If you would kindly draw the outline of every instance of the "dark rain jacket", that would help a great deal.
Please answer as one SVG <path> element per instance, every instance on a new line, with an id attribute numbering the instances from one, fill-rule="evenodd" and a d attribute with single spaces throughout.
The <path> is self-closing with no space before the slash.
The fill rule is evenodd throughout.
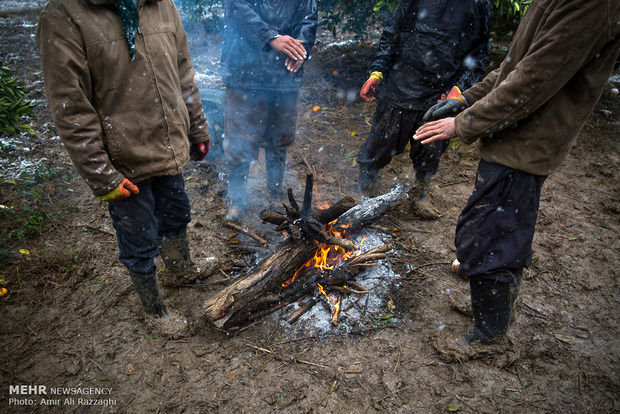
<path id="1" fill-rule="evenodd" d="M 140 33 L 135 38 L 136 60 L 131 62 L 127 44 L 115 0 L 51 0 L 42 13 L 37 30 L 37 42 L 41 56 L 47 97 L 51 113 L 62 141 L 78 171 L 96 195 L 104 195 L 116 188 L 125 177 L 137 183 L 154 176 L 179 174 L 189 158 L 189 142 L 200 143 L 209 139 L 207 127 L 188 49 L 187 38 L 177 11 L 171 0 L 139 0 Z"/>
<path id="2" fill-rule="evenodd" d="M 222 77 L 226 86 L 230 88 L 255 89 L 272 91 L 293 92 L 300 89 L 302 81 L 303 67 L 296 73 L 289 72 L 285 66 L 285 55 L 272 49 L 267 43 L 277 35 L 287 35 L 302 41 L 308 56 L 314 44 L 318 22 L 318 14 L 315 0 L 225 0 L 225 9 L 226 29 L 222 46 Z"/>
<path id="3" fill-rule="evenodd" d="M 560 164 L 576 141 L 577 135 L 600 97 L 614 67 L 620 46 L 620 0 L 533 0 L 515 34 L 507 56 L 498 69 L 488 74 L 486 78 L 462 94 L 471 106 L 455 118 L 456 135 L 465 142 L 470 143 L 481 139 L 481 157 L 485 160 L 537 175 L 548 175 Z"/>
<path id="4" fill-rule="evenodd" d="M 384 29 L 377 53 L 370 69 L 371 72 L 378 71 L 383 73 L 384 79 L 379 90 L 379 97 L 392 106 L 400 109 L 421 110 L 433 105 L 442 93 L 447 93 L 452 86 L 457 86 L 462 90 L 467 89 L 484 76 L 488 57 L 489 24 L 491 11 L 489 0 L 401 0 L 398 5 L 389 23 Z"/>

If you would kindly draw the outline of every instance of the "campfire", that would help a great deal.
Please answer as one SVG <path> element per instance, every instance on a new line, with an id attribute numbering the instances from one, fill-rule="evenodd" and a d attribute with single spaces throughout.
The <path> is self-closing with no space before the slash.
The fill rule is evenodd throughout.
<path id="1" fill-rule="evenodd" d="M 284 205 L 285 213 L 268 210 L 261 212 L 262 220 L 275 225 L 277 230 L 285 233 L 288 237 L 243 277 L 216 294 L 204 304 L 205 315 L 219 328 L 233 330 L 292 304 L 297 308 L 286 317 L 288 323 L 293 324 L 303 315 L 319 303 L 330 312 L 332 325 L 338 325 L 344 298 L 352 295 L 360 299 L 369 293 L 369 289 L 355 280 L 361 271 L 385 259 L 391 248 L 387 242 L 363 252 L 365 237 L 358 237 L 358 245 L 352 240 L 360 231 L 374 222 L 399 201 L 407 196 L 407 188 L 399 186 L 382 196 L 369 199 L 357 205 L 351 197 L 345 197 L 330 207 L 319 209 L 312 209 L 314 179 L 310 173 L 307 177 L 302 207 L 296 202 L 291 189 L 287 190 L 289 205 Z"/>

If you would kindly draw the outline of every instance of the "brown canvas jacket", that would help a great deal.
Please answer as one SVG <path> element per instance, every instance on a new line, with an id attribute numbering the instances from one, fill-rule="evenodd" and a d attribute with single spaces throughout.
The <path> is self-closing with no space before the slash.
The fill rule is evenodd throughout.
<path id="1" fill-rule="evenodd" d="M 613 69 L 620 46 L 620 0 L 533 0 L 515 35 L 507 56 L 500 67 L 462 94 L 471 106 L 455 118 L 456 135 L 464 142 L 471 143 L 479 139 L 482 159 L 537 175 L 548 175 L 560 164 L 576 141 L 578 133 L 596 104 Z"/>
<path id="2" fill-rule="evenodd" d="M 47 96 L 51 112 L 59 134 L 75 166 L 96 195 L 104 195 L 116 188 L 125 177 L 137 183 L 153 176 L 179 174 L 189 158 L 189 142 L 196 143 L 208 140 L 209 136 L 189 53 L 186 35 L 172 0 L 139 0 L 140 32 L 136 37 L 136 60 L 131 62 L 115 0 L 51 0 L 42 13 L 37 29 L 37 42 L 41 56 Z"/>

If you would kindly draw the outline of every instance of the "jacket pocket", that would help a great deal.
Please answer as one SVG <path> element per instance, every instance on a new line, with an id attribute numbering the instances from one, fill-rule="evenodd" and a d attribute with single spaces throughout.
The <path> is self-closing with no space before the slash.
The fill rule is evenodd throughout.
<path id="1" fill-rule="evenodd" d="M 104 140 L 110 160 L 116 169 L 128 178 L 143 177 L 169 167 L 172 157 L 172 150 L 166 139 L 161 138 L 164 131 L 161 120 L 155 119 L 151 120 L 147 119 L 148 114 L 135 113 L 125 113 L 107 116 L 102 121 Z"/>

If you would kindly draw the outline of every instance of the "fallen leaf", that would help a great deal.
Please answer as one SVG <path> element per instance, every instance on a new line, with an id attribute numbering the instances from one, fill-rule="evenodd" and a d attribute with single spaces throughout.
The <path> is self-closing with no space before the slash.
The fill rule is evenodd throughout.
<path id="1" fill-rule="evenodd" d="M 20 249 L 19 252 L 23 255 L 28 255 L 30 254 L 29 250 L 25 249 Z"/>
<path id="2" fill-rule="evenodd" d="M 554 337 L 560 341 L 569 344 L 574 344 L 577 340 L 578 339 L 574 336 L 567 335 L 561 334 L 556 334 L 558 333 L 554 334 Z"/>
<path id="3" fill-rule="evenodd" d="M 321 109 L 320 106 L 314 106 L 312 110 L 315 112 L 319 111 Z"/>
<path id="4" fill-rule="evenodd" d="M 357 132 L 356 131 L 352 131 L 351 134 L 351 136 L 356 136 Z"/>
<path id="5" fill-rule="evenodd" d="M 459 406 L 451 406 L 447 408 L 449 412 L 457 412 L 461 410 L 461 407 Z"/>
<path id="6" fill-rule="evenodd" d="M 8 293 L 8 290 L 5 288 L 0 288 L 0 297 L 1 297 Z"/>

